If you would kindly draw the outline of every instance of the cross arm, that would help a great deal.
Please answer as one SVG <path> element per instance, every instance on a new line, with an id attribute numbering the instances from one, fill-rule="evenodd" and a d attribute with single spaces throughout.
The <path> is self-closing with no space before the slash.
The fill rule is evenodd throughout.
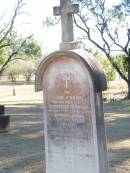
<path id="1" fill-rule="evenodd" d="M 74 4 L 70 5 L 66 8 L 62 9 L 60 8 L 62 7 L 58 6 L 53 7 L 53 13 L 55 16 L 59 16 L 63 14 L 65 12 L 69 14 L 72 14 L 80 12 L 79 11 L 79 4 Z"/>

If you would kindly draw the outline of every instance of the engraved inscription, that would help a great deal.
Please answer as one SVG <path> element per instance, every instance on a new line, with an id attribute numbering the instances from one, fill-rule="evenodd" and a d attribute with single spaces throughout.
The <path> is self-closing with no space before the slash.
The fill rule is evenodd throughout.
<path id="1" fill-rule="evenodd" d="M 52 169 L 56 169 L 56 162 L 61 160 L 63 156 L 65 161 L 65 162 L 59 166 L 59 169 L 63 169 L 67 171 L 71 171 L 75 170 L 79 171 L 78 167 L 74 165 L 77 165 L 82 159 L 82 163 L 81 165 L 84 170 L 86 166 L 86 165 L 91 167 L 92 165 L 91 164 L 92 160 L 95 161 L 95 155 L 92 147 L 93 145 L 92 129 L 91 108 L 89 100 L 90 98 L 90 93 L 85 94 L 84 96 L 80 95 L 53 95 L 48 97 L 48 116 L 49 114 L 48 121 L 49 121 L 48 126 L 48 134 L 50 143 L 53 143 L 53 146 L 49 145 L 51 156 L 49 161 L 51 164 Z"/>
<path id="2" fill-rule="evenodd" d="M 57 136 L 61 136 L 72 137 L 72 133 L 74 138 L 85 138 L 89 140 L 91 142 L 90 138 L 91 136 L 91 129 L 90 131 L 91 125 L 91 116 L 89 116 L 91 112 L 90 111 L 90 107 L 87 106 L 87 96 L 76 96 L 72 95 L 74 96 L 53 96 L 49 97 L 48 112 L 50 116 L 50 128 L 49 132 L 50 136 L 55 136 L 57 133 Z M 88 116 L 85 115 L 87 114 Z"/>

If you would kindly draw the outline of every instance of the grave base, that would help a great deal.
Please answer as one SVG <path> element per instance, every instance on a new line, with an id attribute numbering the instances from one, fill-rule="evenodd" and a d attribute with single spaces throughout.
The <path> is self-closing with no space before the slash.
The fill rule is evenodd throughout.
<path id="1" fill-rule="evenodd" d="M 0 116 L 3 115 L 4 115 L 5 111 L 5 106 L 4 105 L 0 105 Z"/>
<path id="2" fill-rule="evenodd" d="M 0 116 L 0 133 L 3 132 L 7 132 L 8 130 L 9 125 L 10 121 L 10 117 L 8 116 Z"/>

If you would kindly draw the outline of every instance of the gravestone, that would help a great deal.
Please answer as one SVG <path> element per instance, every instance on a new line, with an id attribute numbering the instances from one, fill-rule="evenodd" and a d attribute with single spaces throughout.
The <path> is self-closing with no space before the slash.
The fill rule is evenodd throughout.
<path id="1" fill-rule="evenodd" d="M 98 62 L 91 58 L 87 55 L 81 55 L 84 54 L 79 52 L 73 51 L 59 51 L 51 54 L 45 59 L 41 63 L 37 71 L 36 76 L 36 91 L 44 90 L 44 113 L 45 137 L 46 145 L 45 149 L 46 153 L 46 173 L 107 173 L 106 145 L 105 137 L 104 120 L 102 105 L 102 90 L 106 90 L 106 84 L 105 77 Z"/>
<path id="2" fill-rule="evenodd" d="M 94 58 L 85 52 L 78 50 L 72 50 L 76 45 L 73 39 L 72 14 L 78 11 L 78 4 L 72 4 L 70 0 L 60 0 L 61 7 L 54 7 L 54 15 L 61 15 L 62 27 L 62 42 L 60 45 L 60 51 L 52 53 L 42 60 L 37 69 L 35 80 L 35 91 L 43 91 L 44 105 L 44 118 L 45 140 L 46 169 L 46 173 L 107 173 L 107 155 L 105 133 L 103 109 L 102 96 L 102 91 L 107 89 L 106 79 L 101 66 Z"/>
<path id="3" fill-rule="evenodd" d="M 10 121 L 10 117 L 8 116 L 3 115 L 5 114 L 5 107 L 2 105 L 0 105 L 0 132 L 6 132 L 8 129 Z"/>

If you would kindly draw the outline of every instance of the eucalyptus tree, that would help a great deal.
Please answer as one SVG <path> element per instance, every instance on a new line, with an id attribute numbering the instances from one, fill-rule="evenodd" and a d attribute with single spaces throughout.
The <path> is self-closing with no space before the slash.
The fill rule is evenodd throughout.
<path id="1" fill-rule="evenodd" d="M 16 2 L 15 6 L 13 10 L 13 13 L 10 17 L 9 21 L 5 21 L 8 19 L 4 18 L 4 15 L 0 17 L 0 65 L 1 63 L 0 70 L 0 77 L 8 64 L 19 52 L 26 42 L 27 40 L 31 38 L 31 35 L 25 38 L 21 37 L 20 36 L 16 31 L 15 33 L 15 24 L 18 16 L 24 13 L 23 8 L 25 5 L 24 0 L 16 0 Z M 5 13 L 6 15 L 6 10 Z"/>
<path id="2" fill-rule="evenodd" d="M 20 53 L 24 55 L 22 56 L 26 56 L 28 60 L 34 60 L 34 61 L 42 57 L 42 47 L 40 43 L 35 39 L 32 37 L 31 39 L 27 40 L 21 49 Z"/>
<path id="3" fill-rule="evenodd" d="M 123 80 L 127 83 L 128 89 L 128 91 L 127 98 L 130 99 L 130 44 L 130 28 L 129 24 L 130 18 L 129 20 L 130 10 L 130 0 L 120 0 L 115 4 L 113 0 L 114 5 L 110 4 L 109 0 L 72 0 L 72 2 L 80 4 L 80 10 L 78 14 L 74 14 L 73 17 L 75 25 L 81 31 L 76 35 L 79 35 L 78 40 L 83 41 L 84 41 L 85 45 L 87 45 L 83 48 L 89 51 L 94 52 L 94 54 L 103 53 L 108 59 L 111 64 Z M 54 17 L 55 18 L 47 17 L 43 24 L 47 26 L 51 26 L 57 24 L 59 21 L 59 16 L 58 18 Z M 124 62 L 122 66 L 120 62 Z M 119 55 L 120 56 L 115 56 L 115 55 Z M 120 59 L 123 58 L 123 60 Z"/>
<path id="4" fill-rule="evenodd" d="M 108 4 L 107 1 L 103 0 L 75 0 L 72 2 L 76 2 L 80 4 L 80 11 L 79 13 L 74 15 L 74 22 L 77 27 L 81 30 L 82 30 L 82 35 L 80 35 L 81 40 L 82 39 L 87 40 L 86 44 L 89 46 L 88 41 L 101 52 L 104 53 L 114 68 L 125 82 L 127 83 L 128 87 L 128 91 L 127 98 L 129 98 L 130 100 L 130 50 L 129 46 L 130 40 L 130 30 L 128 24 L 128 20 L 127 20 L 129 13 L 128 15 L 130 5 L 130 1 L 129 0 L 125 0 L 120 2 L 114 6 Z M 118 62 L 118 57 L 119 56 L 112 56 L 117 53 L 120 53 L 125 60 L 126 66 L 127 67 L 126 72 L 128 73 L 124 73 Z"/>

